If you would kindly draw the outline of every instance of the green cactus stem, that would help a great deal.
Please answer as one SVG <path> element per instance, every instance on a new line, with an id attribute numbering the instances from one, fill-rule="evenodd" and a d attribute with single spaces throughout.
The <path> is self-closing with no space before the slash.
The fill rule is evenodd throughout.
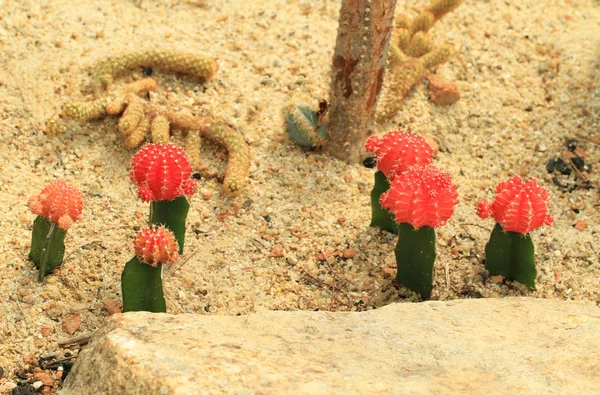
<path id="1" fill-rule="evenodd" d="M 397 267 L 397 282 L 411 290 L 418 293 L 425 299 L 429 298 L 432 290 L 433 274 L 433 267 L 436 255 L 435 246 L 435 232 L 434 228 L 427 226 L 423 226 L 418 229 L 407 223 L 398 223 L 398 229 L 399 239 L 395 251 Z"/>
<path id="2" fill-rule="evenodd" d="M 186 227 L 186 219 L 190 206 L 186 196 L 180 196 L 172 200 L 160 200 L 152 201 L 150 205 L 150 224 L 163 225 L 173 233 L 179 246 L 179 254 L 183 252 Z"/>
<path id="3" fill-rule="evenodd" d="M 373 189 L 371 193 L 372 220 L 370 226 L 379 228 L 385 230 L 394 234 L 398 234 L 398 228 L 393 215 L 386 209 L 381 206 L 380 199 L 382 194 L 389 190 L 390 186 L 386 176 L 381 171 L 377 171 L 374 176 L 375 180 Z"/>
<path id="4" fill-rule="evenodd" d="M 44 217 L 39 215 L 34 222 L 32 237 L 31 249 L 29 255 L 29 259 L 33 261 L 39 272 L 38 280 L 41 281 L 56 267 L 62 264 L 65 250 L 64 240 L 67 231 L 61 228 L 55 223 Z"/>
<path id="5" fill-rule="evenodd" d="M 123 303 L 123 312 L 134 311 L 166 312 L 166 305 L 162 285 L 162 263 L 154 267 L 140 261 L 137 257 L 133 257 L 129 262 L 127 262 L 121 276 Z"/>
<path id="6" fill-rule="evenodd" d="M 289 106 L 284 109 L 285 125 L 286 131 L 291 140 L 299 146 L 308 149 L 314 149 L 320 147 L 327 137 L 327 129 L 324 123 L 319 126 L 317 112 L 312 111 L 309 107 L 301 105 L 302 106 Z"/>
<path id="7" fill-rule="evenodd" d="M 516 280 L 530 288 L 535 290 L 535 279 L 537 274 L 534 259 L 534 246 L 531 238 L 529 234 L 523 234 L 516 232 L 504 232 L 501 225 L 497 223 L 494 228 L 485 249 L 486 255 L 486 268 L 491 276 L 496 275 L 500 275 L 509 280 Z"/>

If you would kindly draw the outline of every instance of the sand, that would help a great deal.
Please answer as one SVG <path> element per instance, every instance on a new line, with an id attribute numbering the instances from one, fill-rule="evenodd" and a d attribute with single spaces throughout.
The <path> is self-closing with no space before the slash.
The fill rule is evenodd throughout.
<path id="1" fill-rule="evenodd" d="M 315 103 L 328 98 L 330 62 L 336 35 L 339 1 L 118 1 L 101 2 L 0 0 L 0 224 L 0 366 L 4 371 L 0 390 L 24 380 L 14 375 L 42 354 L 65 355 L 56 342 L 69 337 L 62 324 L 78 316 L 82 323 L 73 336 L 91 333 L 106 320 L 105 300 L 120 300 L 120 272 L 133 254 L 131 240 L 147 218 L 148 205 L 139 200 L 127 175 L 133 151 L 124 148 L 113 118 L 80 124 L 70 123 L 68 132 L 54 138 L 43 134 L 44 123 L 64 102 L 87 99 L 88 66 L 107 56 L 125 51 L 160 47 L 206 54 L 219 60 L 219 74 L 206 84 L 155 72 L 161 91 L 158 97 L 179 108 L 189 107 L 225 118 L 243 132 L 252 152 L 251 174 L 244 194 L 232 200 L 222 195 L 217 177 L 198 181 L 199 192 L 192 197 L 184 259 L 164 277 L 168 312 L 237 315 L 268 309 L 354 311 L 373 309 L 389 303 L 416 301 L 416 296 L 395 284 L 394 236 L 369 227 L 373 170 L 335 160 L 325 152 L 303 152 L 285 137 L 280 109 L 288 103 Z M 438 139 L 444 145 L 434 164 L 453 175 L 461 202 L 449 223 L 438 229 L 434 300 L 515 295 L 600 302 L 598 186 L 600 105 L 600 9 L 595 1 L 467 1 L 433 28 L 436 41 L 454 43 L 458 54 L 435 73 L 458 86 L 462 99 L 451 107 L 429 103 L 426 81 L 418 85 L 391 123 L 377 126 L 378 133 L 403 128 Z M 514 174 L 536 178 L 549 190 L 556 224 L 533 232 L 538 273 L 536 291 L 518 284 L 498 282 L 482 274 L 485 245 L 494 222 L 478 218 L 474 207 L 479 199 L 492 199 L 494 186 Z M 77 185 L 85 196 L 84 218 L 68 231 L 63 268 L 40 283 L 27 257 L 34 217 L 26 206 L 27 198 L 58 177 Z M 591 169 L 588 189 L 574 176 L 547 174 L 546 163 L 563 152 L 566 138 L 576 138 Z M 202 149 L 210 168 L 221 175 L 224 168 L 223 149 L 207 143 Z M 397 9 L 414 15 L 427 2 L 417 1 L 409 7 L 400 0 Z M 141 77 L 141 70 L 118 80 L 116 86 Z"/>

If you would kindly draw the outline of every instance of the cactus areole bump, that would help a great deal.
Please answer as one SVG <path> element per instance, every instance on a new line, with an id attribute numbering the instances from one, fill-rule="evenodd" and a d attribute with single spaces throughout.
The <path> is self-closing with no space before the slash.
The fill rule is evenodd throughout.
<path id="1" fill-rule="evenodd" d="M 65 249 L 64 240 L 67 231 L 74 223 L 80 219 L 83 207 L 83 200 L 81 192 L 75 187 L 63 180 L 59 179 L 45 187 L 39 195 L 32 196 L 29 200 L 28 205 L 32 212 L 38 216 L 34 222 L 31 247 L 29 257 L 39 270 L 39 277 L 40 281 L 56 267 L 62 263 Z"/>
<path id="2" fill-rule="evenodd" d="M 496 195 L 492 203 L 482 200 L 477 205 L 478 216 L 485 219 L 491 215 L 497 222 L 493 230 L 489 241 L 486 246 L 486 268 L 490 275 L 500 275 L 509 280 L 516 280 L 531 288 L 535 288 L 536 271 L 534 257 L 534 245 L 529 233 L 543 225 L 551 225 L 554 221 L 553 217 L 548 214 L 549 194 L 547 190 L 539 186 L 535 178 L 525 182 L 517 175 L 507 181 L 499 183 L 495 191 Z"/>

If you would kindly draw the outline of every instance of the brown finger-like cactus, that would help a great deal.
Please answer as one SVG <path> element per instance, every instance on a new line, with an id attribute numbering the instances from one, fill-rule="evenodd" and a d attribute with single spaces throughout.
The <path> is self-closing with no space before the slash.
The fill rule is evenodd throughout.
<path id="1" fill-rule="evenodd" d="M 406 14 L 401 14 L 396 18 L 395 29 L 389 51 L 389 86 L 385 95 L 381 101 L 376 118 L 378 122 L 385 122 L 395 115 L 400 109 L 407 95 L 425 76 L 426 72 L 446 62 L 454 54 L 454 48 L 447 44 L 437 47 L 433 45 L 428 32 L 438 20 L 461 4 L 465 0 L 435 0 L 412 20 Z"/>
<path id="2" fill-rule="evenodd" d="M 189 130 L 185 142 L 185 150 L 189 160 L 191 167 L 196 170 L 201 168 L 201 164 L 200 152 L 201 146 L 201 139 L 199 130 Z"/>
<path id="3" fill-rule="evenodd" d="M 145 140 L 150 130 L 150 122 L 149 117 L 143 116 L 140 120 L 138 124 L 130 133 L 126 135 L 124 141 L 124 145 L 128 148 L 136 148 L 142 144 Z"/>
<path id="4" fill-rule="evenodd" d="M 96 64 L 92 72 L 92 86 L 97 89 L 99 87 L 106 88 L 114 79 L 115 75 L 137 67 L 153 67 L 169 73 L 178 73 L 192 76 L 203 80 L 207 80 L 214 76 L 218 70 L 218 65 L 215 60 L 206 56 L 172 50 L 156 49 L 127 53 L 110 57 Z"/>
<path id="5" fill-rule="evenodd" d="M 119 131 L 124 135 L 129 135 L 135 130 L 136 130 L 141 121 L 144 116 L 144 105 L 140 98 L 132 94 L 128 94 L 125 100 L 127 104 L 122 116 L 119 121 L 118 126 Z"/>
<path id="6" fill-rule="evenodd" d="M 163 115 L 157 115 L 151 122 L 150 128 L 151 134 L 151 139 L 153 143 L 161 142 L 164 144 L 168 144 L 170 135 L 170 124 L 167 118 Z"/>

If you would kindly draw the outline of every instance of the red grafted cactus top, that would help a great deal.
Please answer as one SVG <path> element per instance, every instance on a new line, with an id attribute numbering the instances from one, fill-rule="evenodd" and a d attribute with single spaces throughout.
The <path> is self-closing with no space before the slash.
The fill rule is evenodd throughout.
<path id="1" fill-rule="evenodd" d="M 551 225 L 554 221 L 553 217 L 549 215 L 548 210 L 549 203 L 548 199 L 549 195 L 548 191 L 544 188 L 539 186 L 536 179 L 531 179 L 525 183 L 519 176 L 515 176 L 507 181 L 499 183 L 496 188 L 496 195 L 491 205 L 488 201 L 482 200 L 477 205 L 477 213 L 482 218 L 486 218 L 491 215 L 502 227 L 504 231 L 511 231 L 526 234 L 540 227 L 544 224 Z"/>
<path id="2" fill-rule="evenodd" d="M 397 223 L 409 223 L 416 229 L 426 225 L 433 228 L 444 225 L 453 213 L 454 207 L 458 202 L 458 196 L 456 186 L 452 183 L 450 174 L 441 172 L 431 164 L 426 166 L 411 166 L 404 173 L 397 175 L 391 183 L 390 189 L 381 196 L 380 202 L 382 206 L 390 211 L 395 217 Z"/>
<path id="3" fill-rule="evenodd" d="M 402 131 L 393 131 L 386 134 L 382 137 L 374 136 L 370 136 L 365 145 L 366 150 L 376 155 L 378 169 L 391 181 L 398 175 L 405 171 L 409 166 L 416 165 L 427 165 L 431 163 L 433 156 L 433 150 L 423 137 L 410 132 Z"/>
<path id="4" fill-rule="evenodd" d="M 133 242 L 136 256 L 140 260 L 154 267 L 160 264 L 168 263 L 172 264 L 176 263 L 179 257 L 177 242 L 172 232 L 163 226 L 153 227 L 143 229 L 138 233 Z"/>
<path id="5" fill-rule="evenodd" d="M 140 149 L 132 159 L 132 169 L 130 173 L 131 180 L 138 185 L 138 195 L 143 201 L 162 200 L 171 200 L 183 195 L 190 195 L 194 193 L 196 188 L 195 182 L 190 178 L 191 172 L 191 167 L 187 158 L 183 150 L 173 144 L 165 145 L 161 143 L 155 144 L 147 144 Z"/>
<path id="6" fill-rule="evenodd" d="M 71 227 L 73 223 L 80 219 L 83 207 L 83 198 L 81 192 L 74 186 L 61 179 L 60 179 L 45 187 L 39 195 L 35 195 L 30 198 L 28 202 L 29 207 L 33 213 L 47 218 L 51 221 L 57 223 L 60 228 L 66 230 Z"/>

